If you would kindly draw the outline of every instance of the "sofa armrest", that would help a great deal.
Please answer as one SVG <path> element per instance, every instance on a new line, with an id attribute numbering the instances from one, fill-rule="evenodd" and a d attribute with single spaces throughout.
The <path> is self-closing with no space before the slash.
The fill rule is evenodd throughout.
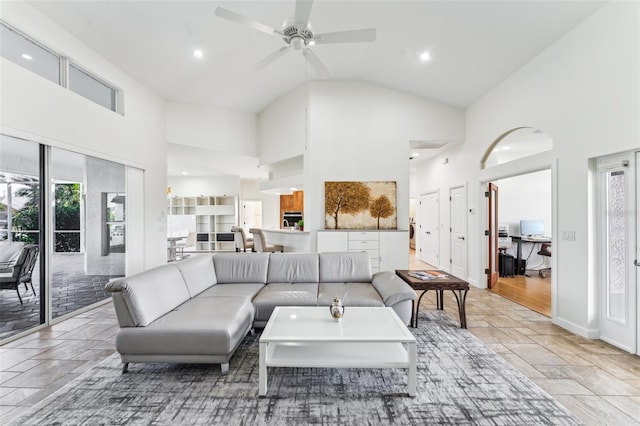
<path id="1" fill-rule="evenodd" d="M 134 327 L 137 325 L 128 307 L 123 294 L 127 287 L 126 281 L 120 279 L 108 282 L 105 286 L 105 290 L 112 294 L 112 298 L 118 321 L 120 327 Z"/>
<path id="2" fill-rule="evenodd" d="M 415 300 L 416 296 L 417 296 L 414 290 L 403 280 L 393 272 L 389 271 L 384 271 L 373 274 L 372 284 L 377 290 L 386 306 L 392 306 L 400 302 L 411 300 Z"/>

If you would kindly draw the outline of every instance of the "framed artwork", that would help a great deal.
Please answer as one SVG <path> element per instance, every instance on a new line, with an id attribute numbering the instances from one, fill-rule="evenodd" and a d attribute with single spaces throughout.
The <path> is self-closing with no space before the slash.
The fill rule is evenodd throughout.
<path id="1" fill-rule="evenodd" d="M 325 229 L 397 229 L 397 186 L 395 181 L 370 181 L 366 182 L 356 181 L 325 181 Z"/>

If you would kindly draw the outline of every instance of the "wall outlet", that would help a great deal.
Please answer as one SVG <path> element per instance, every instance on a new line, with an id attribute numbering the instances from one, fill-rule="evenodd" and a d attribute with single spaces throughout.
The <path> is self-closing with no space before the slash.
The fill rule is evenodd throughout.
<path id="1" fill-rule="evenodd" d="M 562 235 L 561 239 L 563 240 L 570 241 L 575 241 L 575 231 L 562 231 Z"/>

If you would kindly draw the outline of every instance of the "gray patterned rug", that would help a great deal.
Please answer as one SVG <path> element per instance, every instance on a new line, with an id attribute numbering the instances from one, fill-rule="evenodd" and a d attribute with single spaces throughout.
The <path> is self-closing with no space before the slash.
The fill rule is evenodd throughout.
<path id="1" fill-rule="evenodd" d="M 358 369 L 273 368 L 269 372 L 269 391 L 265 398 L 258 397 L 258 335 L 246 337 L 232 359 L 228 376 L 221 376 L 219 366 L 205 365 L 131 364 L 129 373 L 122 375 L 119 357 L 114 355 L 38 404 L 14 424 L 137 424 L 170 425 L 195 424 L 233 425 L 367 425 L 395 424 L 400 425 L 420 424 L 493 425 L 573 425 L 582 424 L 563 407 L 468 332 L 459 328 L 443 312 L 421 312 L 419 329 L 411 329 L 418 341 L 418 394 L 414 399 L 406 396 L 406 370 L 380 369 L 368 370 Z"/>

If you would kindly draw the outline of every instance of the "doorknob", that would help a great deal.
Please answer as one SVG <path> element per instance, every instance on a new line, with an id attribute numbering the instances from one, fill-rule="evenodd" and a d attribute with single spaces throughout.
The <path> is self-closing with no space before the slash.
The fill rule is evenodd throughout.
<path id="1" fill-rule="evenodd" d="M 640 267 L 640 264 L 637 259 L 635 260 L 634 261 L 634 265 L 638 267 Z"/>
<path id="2" fill-rule="evenodd" d="M 426 231 L 426 234 L 430 234 L 430 231 Z"/>
<path id="3" fill-rule="evenodd" d="M 459 236 L 458 239 L 463 240 L 465 240 L 465 237 L 461 236 Z"/>

